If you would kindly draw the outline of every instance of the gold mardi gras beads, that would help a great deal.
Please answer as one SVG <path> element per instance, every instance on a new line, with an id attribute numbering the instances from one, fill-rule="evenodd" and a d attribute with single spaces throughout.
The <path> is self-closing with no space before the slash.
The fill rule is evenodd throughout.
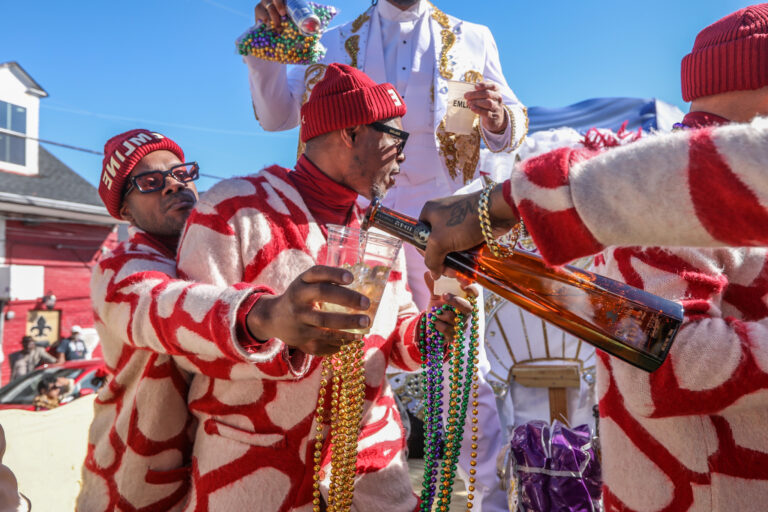
<path id="1" fill-rule="evenodd" d="M 360 339 L 344 345 L 338 353 L 324 359 L 321 380 L 327 386 L 329 373 L 333 374 L 331 379 L 330 430 L 328 441 L 331 452 L 331 464 L 330 481 L 327 508 L 328 512 L 346 512 L 351 510 L 354 488 L 357 454 L 357 446 L 363 410 L 365 387 L 364 358 L 364 340 Z M 320 480 L 322 444 L 322 418 L 325 411 L 324 389 L 321 385 L 316 413 L 318 425 L 318 434 L 316 434 L 313 500 L 313 511 L 320 512 Z"/>
<path id="2" fill-rule="evenodd" d="M 307 36 L 303 34 L 289 17 L 283 15 L 279 27 L 275 27 L 272 22 L 260 23 L 247 31 L 235 42 L 240 55 L 251 55 L 266 60 L 279 62 L 287 64 L 309 64 L 317 62 L 325 55 L 325 49 L 320 43 L 320 34 L 322 30 L 315 35 Z M 320 20 L 322 28 L 326 27 L 337 12 L 334 7 L 311 3 L 311 7 Z"/>
<path id="3" fill-rule="evenodd" d="M 321 377 L 319 393 L 316 411 L 316 428 L 313 458 L 314 465 L 313 480 L 313 511 L 319 512 L 320 508 L 320 473 L 322 461 L 322 455 L 324 420 L 326 408 L 325 396 L 327 392 L 328 380 L 332 370 L 330 358 L 325 358 L 322 363 Z"/>

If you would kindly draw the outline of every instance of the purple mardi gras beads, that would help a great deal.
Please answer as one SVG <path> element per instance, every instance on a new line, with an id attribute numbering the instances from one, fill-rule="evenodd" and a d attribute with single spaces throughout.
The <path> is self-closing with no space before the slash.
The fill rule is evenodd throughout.
<path id="1" fill-rule="evenodd" d="M 320 42 L 320 36 L 337 12 L 336 7 L 309 2 L 310 7 L 320 21 L 320 26 L 316 33 L 309 35 L 305 35 L 288 16 L 283 16 L 279 27 L 275 27 L 272 22 L 258 23 L 237 39 L 236 44 L 239 54 L 255 56 L 265 60 L 274 61 L 287 64 L 309 64 L 317 62 L 325 55 L 325 49 Z"/>

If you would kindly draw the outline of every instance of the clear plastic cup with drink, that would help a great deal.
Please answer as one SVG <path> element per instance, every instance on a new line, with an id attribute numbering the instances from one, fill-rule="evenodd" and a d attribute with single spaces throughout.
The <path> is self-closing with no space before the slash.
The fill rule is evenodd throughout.
<path id="1" fill-rule="evenodd" d="M 367 328 L 347 329 L 349 333 L 368 334 L 372 325 L 393 265 L 402 244 L 401 240 L 376 231 L 366 231 L 339 225 L 328 225 L 328 234 L 327 252 L 325 264 L 331 266 L 345 268 L 353 274 L 353 282 L 346 286 L 364 295 L 370 300 L 371 306 L 365 313 L 372 319 Z M 323 311 L 357 314 L 361 311 L 330 303 L 321 303 L 320 306 Z"/>

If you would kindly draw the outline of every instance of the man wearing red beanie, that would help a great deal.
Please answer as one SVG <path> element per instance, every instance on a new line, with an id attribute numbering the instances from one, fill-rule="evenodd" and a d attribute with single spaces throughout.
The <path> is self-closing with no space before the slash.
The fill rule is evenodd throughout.
<path id="1" fill-rule="evenodd" d="M 385 194 L 395 183 L 408 134 L 402 130 L 401 118 L 406 112 L 406 103 L 390 83 L 377 84 L 362 72 L 346 65 L 332 64 L 301 110 L 302 138 L 307 144 L 293 171 L 274 165 L 251 176 L 222 181 L 205 194 L 191 215 L 179 248 L 178 271 L 193 279 L 219 286 L 245 281 L 282 292 L 299 274 L 324 258 L 328 224 L 358 227 L 362 212 L 356 204 L 358 194 L 370 199 Z M 315 432 L 328 432 L 328 426 L 315 423 L 321 380 L 321 359 L 311 353 L 299 362 L 268 375 L 245 371 L 193 376 L 190 392 L 190 408 L 199 424 L 194 448 L 190 510 L 244 509 L 267 512 L 313 509 L 313 476 L 318 470 L 320 491 L 327 500 L 330 465 L 327 439 L 315 469 Z M 414 510 L 418 505 L 408 475 L 402 424 L 385 373 L 388 363 L 409 371 L 420 368 L 420 315 L 407 288 L 405 263 L 401 252 L 397 258 L 369 334 L 364 337 L 365 398 L 357 448 L 353 509 L 369 512 Z M 252 334 L 263 341 L 256 356 L 262 365 L 285 357 L 285 340 L 278 339 L 266 324 L 250 326 Z M 441 329 L 449 336 L 452 328 L 452 314 L 444 314 Z M 256 303 L 255 309 L 271 310 L 270 300 L 266 296 Z M 468 305 L 451 296 L 450 301 L 466 313 Z"/>
<path id="2" fill-rule="evenodd" d="M 624 247 L 604 251 L 595 271 L 683 304 L 686 319 L 664 365 L 651 375 L 600 353 L 598 375 L 601 444 L 603 451 L 604 502 L 608 511 L 631 510 L 662 511 L 713 510 L 763 511 L 768 498 L 768 433 L 757 425 L 768 424 L 768 307 L 764 299 L 768 292 L 768 248 L 696 249 L 692 248 Z M 768 114 L 768 4 L 759 4 L 734 12 L 699 32 L 691 53 L 682 60 L 682 98 L 693 103 L 681 126 L 683 130 L 699 129 L 690 138 L 691 146 L 709 146 L 710 151 L 688 161 L 690 171 L 704 170 L 684 184 L 658 183 L 659 190 L 671 187 L 689 191 L 687 217 L 695 217 L 712 235 L 722 231 L 722 217 L 730 207 L 750 208 L 752 199 L 734 206 L 729 189 L 744 187 L 744 182 L 718 159 L 719 139 L 711 139 L 711 128 L 732 122 L 745 122 Z M 636 183 L 638 190 L 647 190 L 648 183 Z M 633 165 L 629 159 L 613 170 Z M 622 198 L 630 209 L 633 201 Z"/>
<path id="3" fill-rule="evenodd" d="M 740 245 L 765 245 L 768 220 L 765 201 L 766 135 L 768 110 L 768 4 L 758 4 L 734 12 L 699 32 L 691 53 L 682 60 L 682 96 L 692 104 L 677 133 L 653 137 L 598 156 L 565 148 L 527 161 L 492 197 L 506 221 L 521 217 L 547 261 L 557 264 L 604 249 L 605 241 L 626 245 L 642 242 L 668 245 L 733 246 L 719 249 L 640 247 L 609 247 L 597 257 L 597 272 L 683 304 L 687 316 L 663 366 L 651 375 L 601 353 L 597 367 L 605 510 L 610 511 L 765 511 L 768 494 L 768 362 L 768 248 L 734 248 Z M 440 211 L 458 199 L 452 198 L 426 206 L 423 217 L 440 227 Z M 438 237 L 457 239 L 456 234 L 437 228 L 431 235 Z M 437 271 L 434 255 L 429 265 Z M 461 198 L 476 204 L 477 198 Z"/>
<path id="4" fill-rule="evenodd" d="M 189 382 L 193 373 L 204 373 L 212 376 L 233 375 L 287 374 L 291 365 L 301 366 L 305 354 L 295 350 L 266 363 L 259 357 L 259 342 L 250 335 L 251 325 L 263 326 L 271 319 L 254 307 L 270 289 L 241 283 L 232 287 L 215 287 L 176 279 L 176 245 L 185 222 L 198 198 L 194 183 L 198 176 L 198 164 L 185 161 L 183 150 L 168 137 L 142 129 L 129 131 L 111 138 L 106 145 L 99 193 L 108 210 L 116 218 L 129 221 L 129 239 L 99 262 L 92 272 L 91 294 L 105 360 L 111 374 L 108 384 L 101 389 L 95 403 L 95 416 L 89 433 L 88 453 L 83 467 L 83 488 L 78 499 L 78 511 L 151 510 L 153 511 L 181 510 L 188 498 L 194 420 L 187 409 Z M 291 322 L 284 322 L 271 331 L 288 343 L 304 350 L 336 350 L 339 340 L 352 337 L 347 332 L 319 328 L 307 321 L 306 309 L 320 299 L 358 308 L 365 297 L 333 283 L 342 283 L 351 280 L 343 271 L 326 267 L 309 268 L 290 288 L 296 295 L 270 296 L 271 318 L 286 318 L 289 310 Z M 329 320 L 324 314 L 314 314 L 309 321 L 332 327 L 357 327 L 365 315 L 337 315 Z"/>

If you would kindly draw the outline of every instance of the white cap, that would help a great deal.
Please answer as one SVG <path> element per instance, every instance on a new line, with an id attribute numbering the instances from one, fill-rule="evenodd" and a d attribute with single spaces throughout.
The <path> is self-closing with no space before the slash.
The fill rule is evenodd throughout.
<path id="1" fill-rule="evenodd" d="M 78 325 L 73 325 L 71 329 L 71 333 L 76 334 L 80 333 L 82 332 L 82 328 Z"/>

